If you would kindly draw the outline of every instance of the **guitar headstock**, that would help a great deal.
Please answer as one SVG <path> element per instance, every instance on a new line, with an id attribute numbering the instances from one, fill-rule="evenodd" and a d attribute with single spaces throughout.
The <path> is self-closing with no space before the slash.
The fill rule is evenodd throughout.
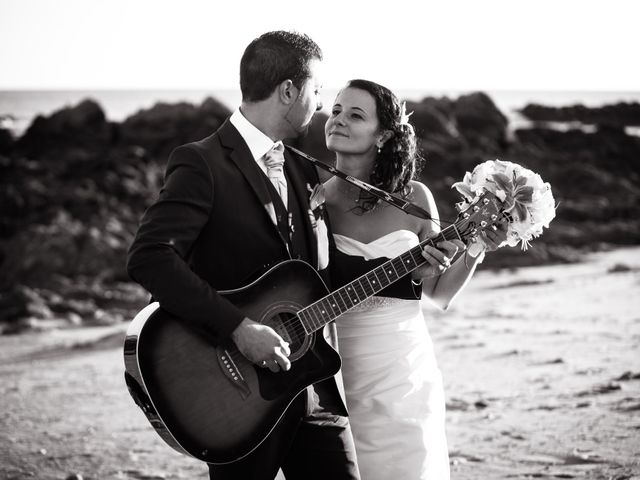
<path id="1" fill-rule="evenodd" d="M 488 191 L 484 191 L 473 203 L 464 210 L 461 211 L 455 224 L 457 230 L 459 234 L 466 243 L 478 241 L 478 237 L 487 229 L 497 230 L 499 223 L 510 222 L 511 220 L 510 215 L 502 210 L 502 202 L 492 193 Z"/>

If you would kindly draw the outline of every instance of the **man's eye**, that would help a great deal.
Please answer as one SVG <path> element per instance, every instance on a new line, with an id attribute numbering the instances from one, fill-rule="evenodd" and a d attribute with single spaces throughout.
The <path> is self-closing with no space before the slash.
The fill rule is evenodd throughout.
<path id="1" fill-rule="evenodd" d="M 331 115 L 335 115 L 334 116 L 339 114 L 341 112 L 338 110 L 333 109 L 331 113 L 333 114 Z"/>

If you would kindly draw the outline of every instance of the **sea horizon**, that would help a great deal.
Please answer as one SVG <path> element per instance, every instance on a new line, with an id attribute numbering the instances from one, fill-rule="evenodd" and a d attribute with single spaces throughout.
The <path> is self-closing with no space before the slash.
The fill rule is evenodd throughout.
<path id="1" fill-rule="evenodd" d="M 102 107 L 108 120 L 119 122 L 141 110 L 149 108 L 160 102 L 171 103 L 186 102 L 198 105 L 208 97 L 213 97 L 232 110 L 239 105 L 241 98 L 240 89 L 221 88 L 219 89 L 40 89 L 8 89 L 0 90 L 0 128 L 11 130 L 14 135 L 19 136 L 27 129 L 36 116 L 43 115 L 47 116 L 61 109 L 75 105 L 86 99 L 93 99 Z M 520 120 L 517 110 L 533 103 L 554 107 L 581 105 L 588 107 L 595 107 L 623 102 L 640 102 L 640 91 L 621 91 L 513 90 L 472 90 L 414 89 L 396 89 L 395 92 L 401 100 L 419 101 L 426 97 L 446 97 L 454 99 L 462 95 L 479 91 L 486 93 L 511 122 Z M 328 112 L 331 104 L 340 88 L 326 88 L 322 90 L 323 111 Z"/>

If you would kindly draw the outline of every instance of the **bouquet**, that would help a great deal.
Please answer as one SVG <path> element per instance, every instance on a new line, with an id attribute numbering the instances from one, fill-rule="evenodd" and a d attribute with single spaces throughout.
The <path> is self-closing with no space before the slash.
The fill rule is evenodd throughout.
<path id="1" fill-rule="evenodd" d="M 459 210 L 463 210 L 469 207 L 482 192 L 486 190 L 494 194 L 502 204 L 502 213 L 509 221 L 506 240 L 500 246 L 508 245 L 515 246 L 520 243 L 523 250 L 527 249 L 532 239 L 541 235 L 544 227 L 548 228 L 551 221 L 555 216 L 555 203 L 549 183 L 545 183 L 539 175 L 517 164 L 508 161 L 495 160 L 482 163 L 475 167 L 472 172 L 466 172 L 462 182 L 455 183 L 452 187 L 457 189 L 465 199 L 457 205 Z"/>

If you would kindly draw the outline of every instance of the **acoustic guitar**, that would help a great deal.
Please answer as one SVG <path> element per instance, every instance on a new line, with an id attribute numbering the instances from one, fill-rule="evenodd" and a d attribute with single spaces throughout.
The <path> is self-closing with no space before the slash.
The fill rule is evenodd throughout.
<path id="1" fill-rule="evenodd" d="M 124 344 L 125 378 L 130 394 L 161 438 L 176 450 L 211 464 L 224 464 L 236 461 L 247 455 L 260 445 L 273 429 L 295 397 L 312 384 L 335 375 L 342 365 L 339 355 L 324 339 L 322 328 L 342 314 L 427 262 L 421 254 L 422 246 L 444 240 L 459 239 L 466 243 L 474 241 L 483 229 L 495 228 L 495 223 L 509 216 L 501 212 L 501 203 L 493 194 L 486 192 L 451 225 L 419 245 L 390 260 L 333 292 L 329 292 L 314 268 L 300 260 L 288 260 L 274 266 L 252 283 L 236 290 L 218 292 L 253 320 L 270 326 L 290 344 L 291 370 L 274 373 L 247 360 L 231 341 L 218 345 L 212 344 L 203 333 L 189 327 L 188 323 L 164 310 L 158 303 L 152 303 L 138 313 L 129 326 Z"/>

